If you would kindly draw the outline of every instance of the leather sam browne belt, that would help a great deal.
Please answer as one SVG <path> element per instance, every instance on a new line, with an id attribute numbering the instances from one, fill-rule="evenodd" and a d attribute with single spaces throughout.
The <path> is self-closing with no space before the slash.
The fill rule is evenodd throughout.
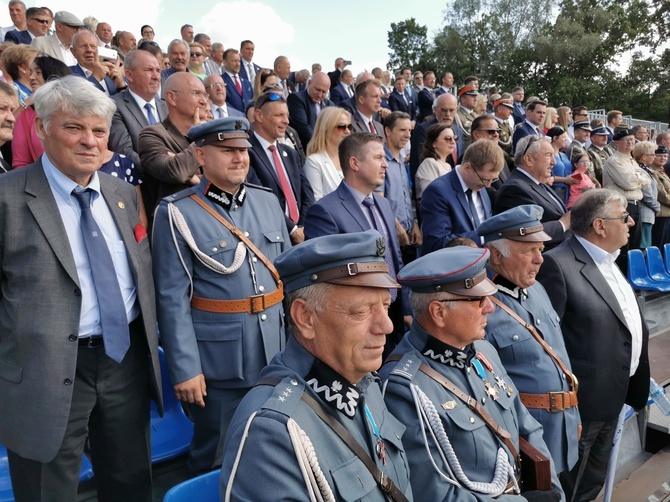
<path id="1" fill-rule="evenodd" d="M 549 392 L 545 394 L 537 394 L 519 393 L 520 398 L 525 407 L 531 409 L 543 409 L 550 413 L 561 412 L 578 405 L 577 393 L 573 391 L 564 391 L 562 392 Z"/>
<path id="2" fill-rule="evenodd" d="M 283 287 L 280 287 L 271 293 L 255 295 L 239 300 L 218 300 L 210 299 L 194 296 L 191 299 L 191 306 L 198 310 L 216 313 L 243 313 L 254 314 L 259 313 L 283 300 Z"/>

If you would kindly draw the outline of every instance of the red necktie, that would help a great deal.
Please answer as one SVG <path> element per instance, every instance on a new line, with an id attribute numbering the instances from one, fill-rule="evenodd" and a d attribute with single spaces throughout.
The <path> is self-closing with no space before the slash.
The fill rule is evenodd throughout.
<path id="1" fill-rule="evenodd" d="M 275 166 L 279 181 L 280 181 L 280 186 L 286 200 L 290 218 L 293 222 L 297 223 L 299 219 L 299 213 L 297 203 L 293 191 L 284 172 L 280 158 L 277 149 L 275 145 L 271 145 L 267 148 L 272 152 Z"/>
<path id="2" fill-rule="evenodd" d="M 369 123 L 370 132 L 373 134 L 377 134 L 377 132 L 373 123 L 372 120 Z"/>
<path id="3" fill-rule="evenodd" d="M 234 79 L 236 88 L 239 94 L 241 95 L 243 94 L 241 84 L 237 75 L 234 75 Z"/>

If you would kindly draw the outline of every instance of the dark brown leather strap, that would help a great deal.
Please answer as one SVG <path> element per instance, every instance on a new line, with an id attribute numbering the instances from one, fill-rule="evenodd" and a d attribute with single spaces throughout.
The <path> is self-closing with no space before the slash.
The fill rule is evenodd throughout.
<path id="1" fill-rule="evenodd" d="M 392 479 L 385 473 L 379 470 L 374 461 L 345 427 L 327 411 L 323 406 L 306 393 L 302 392 L 301 398 L 319 417 L 347 446 L 364 464 L 369 471 L 380 488 L 385 493 L 395 502 L 409 502 L 406 497 L 395 485 Z M 272 377 L 267 377 L 258 381 L 255 386 L 267 385 L 268 386 L 275 386 L 282 380 Z"/>
<path id="2" fill-rule="evenodd" d="M 451 393 L 457 397 L 463 402 L 482 419 L 485 423 L 500 439 L 514 457 L 517 469 L 520 469 L 520 461 L 518 453 L 511 440 L 512 436 L 509 432 L 497 423 L 479 403 L 477 399 L 470 396 L 463 391 L 454 384 L 446 377 L 424 363 L 420 363 L 419 370 L 423 373 L 438 383 Z M 396 362 L 402 360 L 402 355 L 398 354 L 393 354 L 387 358 L 384 364 L 391 362 Z"/>
<path id="3" fill-rule="evenodd" d="M 322 282 L 354 276 L 367 273 L 384 273 L 388 274 L 388 265 L 383 261 L 381 262 L 355 262 L 325 270 L 314 274 L 315 278 L 314 281 Z"/>
<path id="4" fill-rule="evenodd" d="M 524 320 L 514 311 L 498 299 L 493 296 L 490 296 L 491 301 L 527 329 L 538 343 L 542 346 L 545 351 L 559 367 L 564 374 L 571 389 L 576 393 L 578 389 L 578 379 L 569 371 L 565 365 L 552 349 L 539 334 L 535 328 Z"/>
<path id="5" fill-rule="evenodd" d="M 575 391 L 563 391 L 561 392 L 550 392 L 543 394 L 539 394 L 519 393 L 520 398 L 525 407 L 531 409 L 543 409 L 550 413 L 561 412 L 578 405 L 577 395 Z"/>
<path id="6" fill-rule="evenodd" d="M 191 194 L 190 198 L 196 202 L 212 216 L 223 225 L 249 248 L 268 269 L 276 282 L 279 289 L 283 289 L 282 282 L 278 272 L 271 262 L 268 259 L 253 243 L 247 236 L 236 227 L 226 220 L 195 194 Z"/>
<path id="7" fill-rule="evenodd" d="M 330 427 L 333 431 L 364 464 L 369 471 L 380 488 L 386 494 L 395 502 L 406 502 L 409 500 L 405 496 L 395 485 L 391 478 L 377 467 L 374 461 L 358 442 L 341 423 L 325 410 L 323 406 L 306 393 L 304 391 L 301 398 L 317 415 L 324 423 Z"/>

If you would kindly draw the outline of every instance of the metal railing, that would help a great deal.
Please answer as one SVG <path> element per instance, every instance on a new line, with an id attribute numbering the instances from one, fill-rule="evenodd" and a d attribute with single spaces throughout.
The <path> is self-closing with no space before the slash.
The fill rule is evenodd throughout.
<path id="1" fill-rule="evenodd" d="M 669 124 L 667 123 L 655 121 L 648 121 L 636 119 L 629 115 L 623 115 L 623 121 L 627 126 L 644 125 L 648 130 L 651 138 L 653 135 L 652 130 L 658 132 L 668 130 Z M 597 109 L 593 110 L 589 110 L 589 116 L 590 120 L 598 119 L 603 121 L 603 123 L 607 124 L 607 111 L 604 109 Z"/>

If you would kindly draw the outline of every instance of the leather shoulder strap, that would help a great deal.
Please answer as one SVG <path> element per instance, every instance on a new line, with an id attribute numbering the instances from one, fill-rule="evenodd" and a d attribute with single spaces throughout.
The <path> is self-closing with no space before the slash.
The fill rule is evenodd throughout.
<path id="1" fill-rule="evenodd" d="M 545 351 L 559 367 L 564 374 L 572 390 L 577 391 L 578 383 L 577 378 L 570 372 L 562 361 L 553 350 L 539 334 L 535 328 L 524 320 L 515 312 L 505 304 L 497 298 L 490 296 L 491 301 L 528 330 L 536 341 L 540 344 Z"/>
<path id="2" fill-rule="evenodd" d="M 191 194 L 189 197 L 195 201 L 212 216 L 229 230 L 249 248 L 261 261 L 268 269 L 276 282 L 278 286 L 283 285 L 277 270 L 264 254 L 254 245 L 252 241 L 241 232 L 238 228 L 234 226 L 215 211 L 195 194 Z"/>

